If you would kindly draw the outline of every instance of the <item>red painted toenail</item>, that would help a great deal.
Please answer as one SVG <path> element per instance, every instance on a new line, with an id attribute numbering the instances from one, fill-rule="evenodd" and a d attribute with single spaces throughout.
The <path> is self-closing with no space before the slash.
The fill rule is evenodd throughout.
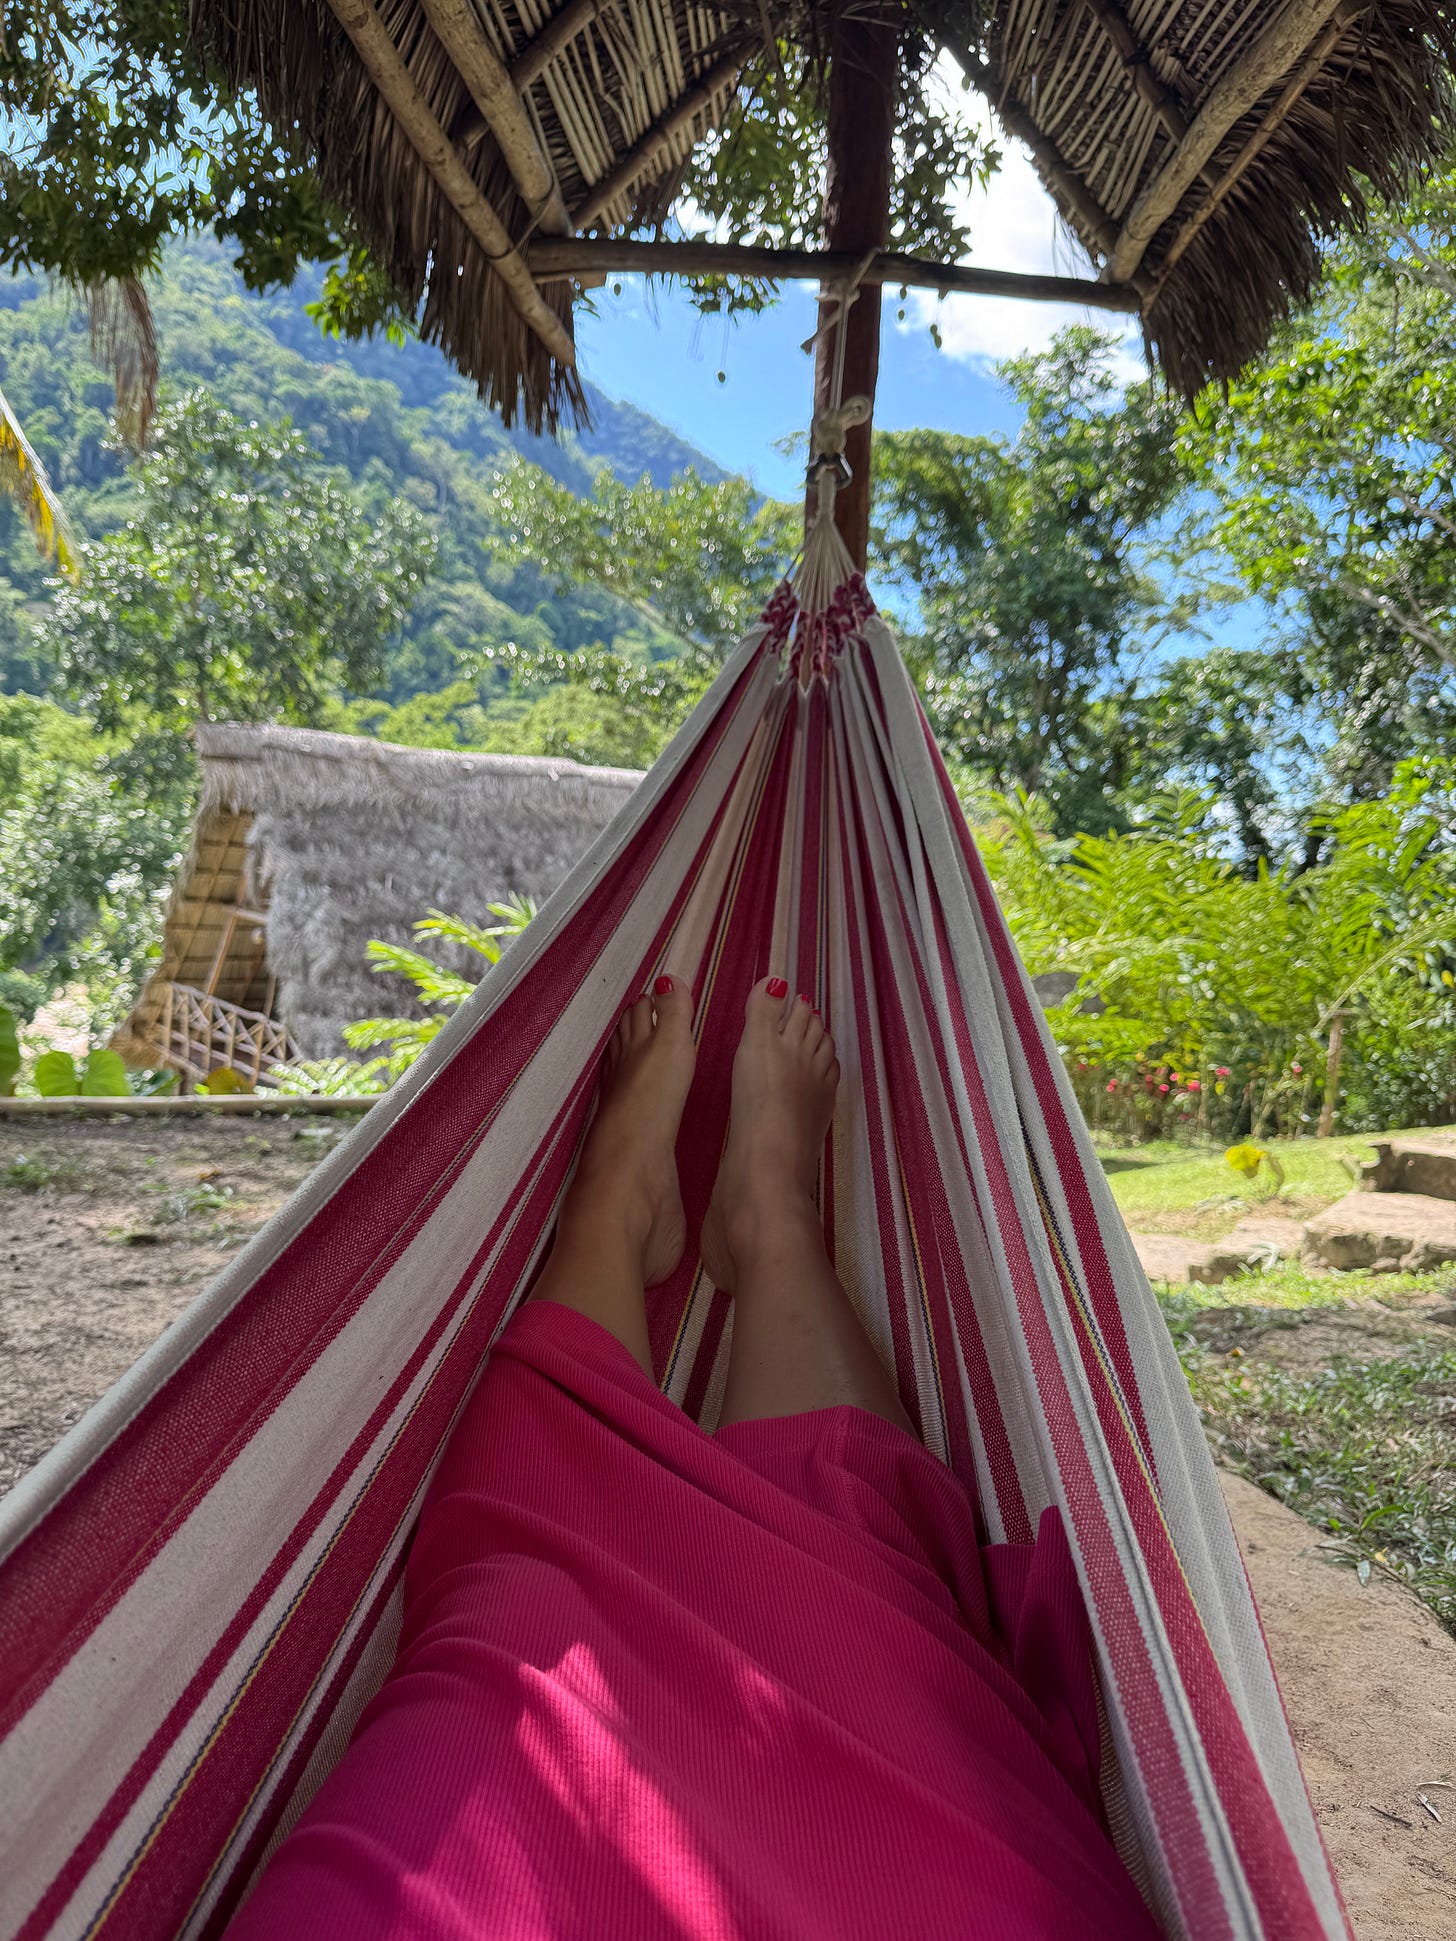
<path id="1" fill-rule="evenodd" d="M 813 1008 L 813 1001 L 811 996 L 801 991 L 798 995 L 798 1001 L 803 1003 Z"/>
<path id="2" fill-rule="evenodd" d="M 672 993 L 674 989 L 674 982 L 671 976 L 663 975 L 656 979 L 653 988 L 655 995 L 664 996 Z"/>
<path id="3" fill-rule="evenodd" d="M 769 997 L 775 999 L 781 999 L 787 996 L 788 988 L 786 980 L 779 978 L 772 978 L 767 983 L 766 992 Z"/>

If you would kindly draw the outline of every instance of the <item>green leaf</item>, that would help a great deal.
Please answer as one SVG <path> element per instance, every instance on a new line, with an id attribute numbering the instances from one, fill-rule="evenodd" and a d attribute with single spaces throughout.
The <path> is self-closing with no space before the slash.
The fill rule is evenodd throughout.
<path id="1" fill-rule="evenodd" d="M 102 1097 L 129 1096 L 131 1088 L 126 1068 L 121 1056 L 114 1050 L 106 1047 L 95 1047 L 88 1054 L 80 1078 L 80 1091 L 83 1096 Z"/>
<path id="2" fill-rule="evenodd" d="M 8 1006 L 0 1005 L 0 1097 L 13 1095 L 15 1081 L 20 1065 L 20 1054 L 16 1018 Z"/>
<path id="3" fill-rule="evenodd" d="M 37 1057 L 33 1077 L 38 1092 L 42 1098 L 77 1096 L 80 1092 L 80 1081 L 71 1053 L 54 1049 Z"/>

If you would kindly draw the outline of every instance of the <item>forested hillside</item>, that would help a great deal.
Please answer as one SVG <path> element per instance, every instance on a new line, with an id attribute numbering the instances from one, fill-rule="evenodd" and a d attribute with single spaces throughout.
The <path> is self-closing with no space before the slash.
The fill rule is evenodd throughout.
<path id="1" fill-rule="evenodd" d="M 148 286 L 158 325 L 164 389 L 204 386 L 243 418 L 291 418 L 358 485 L 367 505 L 400 494 L 427 515 L 439 541 L 435 568 L 390 660 L 386 697 L 394 702 L 447 685 L 456 671 L 456 654 L 514 642 L 529 648 L 648 644 L 641 616 L 596 587 L 560 592 L 528 566 L 493 560 L 492 478 L 513 452 L 528 457 L 573 491 L 585 490 L 601 463 L 631 482 L 645 475 L 660 487 L 690 466 L 707 479 L 723 476 L 710 461 L 638 409 L 592 394 L 593 429 L 558 442 L 505 430 L 437 351 L 416 341 L 330 341 L 305 310 L 309 288 L 264 295 L 248 292 L 218 245 L 197 241 L 170 250 L 165 271 Z M 125 520 L 131 489 L 120 454 L 106 444 L 112 385 L 89 356 L 85 318 L 74 301 L 32 279 L 0 284 L 0 382 L 81 534 L 96 537 Z M 45 598 L 46 570 L 13 508 L 0 506 L 0 690 L 43 690 L 48 670 L 38 662 L 27 618 Z"/>

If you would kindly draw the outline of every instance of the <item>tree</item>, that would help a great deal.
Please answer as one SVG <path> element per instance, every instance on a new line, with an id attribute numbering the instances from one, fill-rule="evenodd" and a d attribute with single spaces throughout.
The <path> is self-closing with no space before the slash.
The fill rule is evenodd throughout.
<path id="1" fill-rule="evenodd" d="M 588 498 L 580 498 L 519 459 L 501 475 L 496 505 L 508 538 L 498 557 L 534 560 L 564 590 L 583 581 L 598 584 L 634 608 L 664 637 L 658 650 L 634 657 L 593 645 L 566 652 L 514 645 L 492 650 L 487 658 L 510 679 L 513 691 L 533 702 L 532 719 L 490 738 L 491 747 L 569 754 L 577 759 L 649 762 L 710 683 L 725 654 L 755 618 L 781 577 L 800 528 L 799 509 L 760 500 L 746 480 L 734 477 L 708 484 L 689 468 L 661 492 L 646 478 L 627 486 L 603 467 Z"/>
<path id="2" fill-rule="evenodd" d="M 351 241 L 346 228 L 321 199 L 312 171 L 300 169 L 270 132 L 251 98 L 230 95 L 190 49 L 184 0 L 33 0 L 6 13 L 4 60 L 0 64 L 0 108 L 7 120 L 7 152 L 0 170 L 0 263 L 11 269 L 42 269 L 81 291 L 137 279 L 156 267 L 166 238 L 207 229 L 236 247 L 238 263 L 251 287 L 291 281 L 302 263 L 346 255 Z M 379 291 L 371 285 L 358 316 L 379 305 Z"/>
<path id="3" fill-rule="evenodd" d="M 1456 172 L 1435 178 L 1403 208 L 1376 208 L 1368 232 L 1356 233 L 1330 251 L 1328 282 L 1317 304 L 1278 331 L 1267 354 L 1225 393 L 1211 393 L 1182 434 L 1186 455 L 1213 496 L 1215 540 L 1227 548 L 1254 593 L 1297 598 L 1318 634 L 1363 641 L 1377 656 L 1433 671 L 1456 666 Z"/>
<path id="4" fill-rule="evenodd" d="M 1026 414 L 1015 440 L 918 432 L 883 434 L 876 444 L 876 553 L 908 596 L 926 702 L 943 747 L 999 787 L 1036 793 L 1048 802 L 1058 830 L 1105 828 L 1116 813 L 1111 801 L 1125 780 L 1128 750 L 1119 720 L 1155 631 L 1175 617 L 1151 570 L 1157 525 L 1183 481 L 1174 450 L 1175 411 L 1146 380 L 1122 388 L 1113 367 L 1113 342 L 1087 328 L 1061 334 L 1048 353 L 1011 361 L 1000 368 Z"/>
<path id="5" fill-rule="evenodd" d="M 432 562 L 433 541 L 423 517 L 410 506 L 389 500 L 371 523 L 346 485 L 319 464 L 307 438 L 285 424 L 245 424 L 205 393 L 193 391 L 160 414 L 153 448 L 138 463 L 135 511 L 118 533 L 82 545 L 80 581 L 58 591 L 42 632 L 70 692 L 108 729 L 140 713 L 156 725 L 179 731 L 199 719 L 315 721 L 338 687 L 368 691 L 382 678 L 385 644 L 403 620 Z"/>
<path id="6" fill-rule="evenodd" d="M 98 1030 L 115 1022 L 139 983 L 160 931 L 160 891 L 174 879 L 190 818 L 193 789 L 192 765 L 185 748 L 144 736 L 137 742 L 99 734 L 90 724 L 35 696 L 0 697 L 0 998 L 27 1016 L 57 988 L 77 979 L 88 987 Z"/>

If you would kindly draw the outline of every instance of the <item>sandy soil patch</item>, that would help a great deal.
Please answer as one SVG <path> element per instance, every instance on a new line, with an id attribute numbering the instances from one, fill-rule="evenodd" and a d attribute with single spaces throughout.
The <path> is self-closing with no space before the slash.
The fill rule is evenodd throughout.
<path id="1" fill-rule="evenodd" d="M 1442 1941 L 1456 1932 L 1456 1660 L 1456 1643 L 1425 1606 L 1377 1574 L 1363 1587 L 1354 1573 L 1333 1563 L 1309 1524 L 1246 1480 L 1224 1473 L 1221 1478 L 1260 1609 L 1312 1798 L 1359 1941 Z M 1422 1792 L 1440 1817 L 1438 1822 L 1421 1802 Z"/>

